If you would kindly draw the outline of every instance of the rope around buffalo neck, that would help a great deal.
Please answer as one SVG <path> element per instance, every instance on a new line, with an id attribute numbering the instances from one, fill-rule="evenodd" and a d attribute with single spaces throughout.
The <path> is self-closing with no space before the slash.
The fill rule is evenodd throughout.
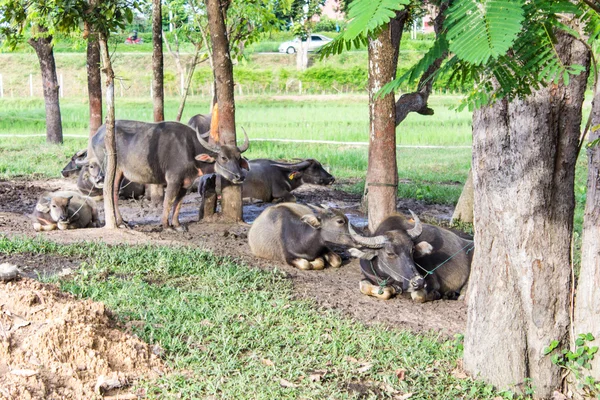
<path id="1" fill-rule="evenodd" d="M 466 251 L 467 254 L 474 249 L 474 243 L 469 243 L 466 245 L 451 256 L 445 260 L 433 269 L 429 271 L 424 268 L 417 263 L 415 261 L 415 265 L 416 265 L 424 271 L 425 275 L 425 277 L 428 275 L 432 275 L 436 270 L 445 264 L 461 252 L 466 248 L 470 246 L 472 247 Z"/>

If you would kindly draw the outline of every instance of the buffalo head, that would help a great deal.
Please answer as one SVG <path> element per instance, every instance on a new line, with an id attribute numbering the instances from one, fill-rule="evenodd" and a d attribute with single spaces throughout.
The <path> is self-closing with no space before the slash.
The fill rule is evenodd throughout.
<path id="1" fill-rule="evenodd" d="M 314 159 L 306 159 L 294 164 L 274 163 L 270 164 L 286 171 L 288 171 L 292 173 L 295 178 L 300 178 L 303 183 L 322 185 L 327 185 L 332 184 L 336 179 L 324 169 L 320 162 Z"/>
<path id="2" fill-rule="evenodd" d="M 83 166 L 81 173 L 83 174 L 83 179 L 90 182 L 94 188 L 102 189 L 104 185 L 104 172 L 101 166 L 96 159 L 89 159 Z"/>
<path id="3" fill-rule="evenodd" d="M 75 155 L 72 156 L 70 162 L 62 169 L 61 173 L 63 177 L 67 177 L 73 175 L 77 173 L 81 170 L 82 166 L 85 165 L 87 156 L 87 149 L 78 151 Z"/>
<path id="4" fill-rule="evenodd" d="M 354 240 L 369 249 L 364 251 L 356 249 L 350 249 L 351 254 L 369 263 L 367 271 L 382 280 L 390 278 L 394 281 L 392 285 L 405 292 L 413 292 L 425 288 L 425 281 L 417 269 L 413 257 L 425 255 L 432 251 L 432 247 L 428 242 L 418 241 L 423 229 L 418 217 L 411 211 L 415 224 L 413 228 L 406 230 L 391 230 L 384 233 L 377 229 L 378 236 L 365 239 L 352 232 Z"/>
<path id="5" fill-rule="evenodd" d="M 243 170 L 249 170 L 248 161 L 240 155 L 247 150 L 249 146 L 249 139 L 244 129 L 245 140 L 241 147 L 233 145 L 222 145 L 210 143 L 196 130 L 197 138 L 202 146 L 212 152 L 217 153 L 214 157 L 205 153 L 198 155 L 194 158 L 198 161 L 206 163 L 215 163 L 215 172 L 234 184 L 241 184 L 245 178 L 245 173 Z"/>

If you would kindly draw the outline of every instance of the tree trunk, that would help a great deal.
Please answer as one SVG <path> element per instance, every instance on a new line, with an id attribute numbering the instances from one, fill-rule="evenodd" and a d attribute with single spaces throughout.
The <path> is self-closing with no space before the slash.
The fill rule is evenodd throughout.
<path id="1" fill-rule="evenodd" d="M 375 98 L 382 86 L 395 78 L 398 51 L 404 19 L 402 21 L 392 20 L 379 34 L 377 38 L 370 38 L 368 50 L 369 64 L 369 80 L 368 84 L 369 98 L 370 127 L 368 168 L 365 186 L 366 200 L 368 211 L 369 229 L 373 232 L 384 218 L 396 211 L 397 187 L 398 181 L 396 155 L 395 114 L 394 94 L 390 93 L 384 97 Z"/>
<path id="2" fill-rule="evenodd" d="M 100 49 L 97 34 L 88 38 L 87 51 L 87 62 L 86 66 L 88 79 L 87 83 L 88 85 L 89 109 L 90 113 L 89 130 L 89 137 L 91 138 L 102 124 L 102 87 L 100 65 Z"/>
<path id="3" fill-rule="evenodd" d="M 305 71 L 308 67 L 308 49 L 310 41 L 310 33 L 306 41 L 300 40 L 296 57 L 297 71 Z"/>
<path id="4" fill-rule="evenodd" d="M 154 121 L 159 122 L 164 121 L 164 107 L 163 62 L 162 31 L 162 13 L 161 0 L 152 0 L 152 8 L 153 52 L 152 58 L 153 62 L 153 79 L 152 83 L 153 93 L 153 99 Z"/>
<path id="5" fill-rule="evenodd" d="M 587 149 L 588 161 L 587 195 L 583 227 L 581 262 L 581 267 L 578 282 L 575 306 L 574 333 L 577 335 L 583 333 L 592 333 L 596 339 L 587 345 L 591 346 L 600 346 L 600 145 Z M 600 122 L 600 94 L 596 93 L 592 105 L 593 114 L 591 126 L 597 126 Z M 591 373 L 596 380 L 600 380 L 600 355 L 596 354 L 594 358 L 590 363 L 592 366 Z M 592 141 L 600 139 L 600 129 L 591 133 L 589 140 Z"/>
<path id="6" fill-rule="evenodd" d="M 458 201 L 451 219 L 451 225 L 458 221 L 466 223 L 473 223 L 473 189 L 472 170 L 470 169 L 468 174 L 467 181 L 466 181 L 461 194 Z"/>
<path id="7" fill-rule="evenodd" d="M 561 385 L 560 371 L 542 351 L 553 339 L 568 347 L 570 268 L 570 251 L 573 223 L 574 199 L 574 175 L 585 87 L 588 73 L 584 72 L 571 80 L 568 86 L 561 84 L 538 90 L 524 100 L 502 101 L 476 111 L 473 117 L 473 162 L 475 250 L 469 286 L 468 317 L 464 348 L 464 364 L 467 370 L 501 388 L 511 387 L 521 392 L 530 385 L 535 389 L 535 398 L 549 398 Z M 583 44 L 564 34 L 559 34 L 556 49 L 565 65 L 589 65 L 589 54 Z"/>
<path id="8" fill-rule="evenodd" d="M 229 49 L 229 42 L 226 32 L 226 27 L 224 17 L 227 11 L 221 7 L 218 0 L 206 0 L 210 34 L 213 47 L 214 72 L 216 83 L 218 109 L 219 113 L 218 123 L 221 145 L 236 145 L 235 109 L 234 92 L 233 69 Z M 242 208 L 241 185 L 235 185 L 223 180 L 222 195 L 222 213 L 225 220 L 242 221 Z"/>
<path id="9" fill-rule="evenodd" d="M 100 34 L 99 42 L 103 65 L 103 71 L 106 77 L 106 123 L 105 146 L 106 150 L 105 173 L 105 177 L 103 193 L 105 216 L 105 229 L 116 229 L 118 226 L 116 217 L 115 206 L 115 189 L 116 153 L 115 130 L 114 88 L 114 74 L 107 44 L 107 38 L 104 34 Z"/>
<path id="10" fill-rule="evenodd" d="M 53 53 L 52 36 L 32 38 L 27 41 L 34 49 L 37 55 L 40 65 L 41 70 L 46 117 L 46 143 L 63 144 L 63 138 L 61 116 L 59 101 L 59 87 L 57 77 L 55 61 Z M 38 28 L 38 32 L 43 34 L 48 31 L 43 28 Z"/>
<path id="11" fill-rule="evenodd" d="M 183 92 L 176 118 L 176 121 L 180 122 L 183 113 L 189 90 L 195 69 L 195 68 L 198 63 L 199 54 L 200 50 L 200 46 L 196 46 L 194 56 L 191 62 L 185 82 L 184 92 Z"/>

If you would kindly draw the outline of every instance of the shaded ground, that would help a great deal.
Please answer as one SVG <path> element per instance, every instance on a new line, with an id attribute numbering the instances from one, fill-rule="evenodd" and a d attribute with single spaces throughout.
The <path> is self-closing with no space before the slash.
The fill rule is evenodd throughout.
<path id="1" fill-rule="evenodd" d="M 192 194 L 185 197 L 180 217 L 181 221 L 188 224 L 189 231 L 184 233 L 163 232 L 158 225 L 161 210 L 152 208 L 146 200 L 120 201 L 120 209 L 125 219 L 136 224 L 134 229 L 107 233 L 102 229 L 92 229 L 46 232 L 42 236 L 58 242 L 72 242 L 84 240 L 100 240 L 109 243 L 188 245 L 209 249 L 217 254 L 238 257 L 249 265 L 263 269 L 277 268 L 286 272 L 293 283 L 296 297 L 313 299 L 318 305 L 328 308 L 334 308 L 356 319 L 367 323 L 380 322 L 397 328 L 415 331 L 437 330 L 444 336 L 464 331 L 466 320 L 466 305 L 457 301 L 439 301 L 422 304 L 413 303 L 410 299 L 399 297 L 386 301 L 377 300 L 363 295 L 357 290 L 361 275 L 358 262 L 346 260 L 345 264 L 339 269 L 328 268 L 322 271 L 302 271 L 286 265 L 258 259 L 251 254 L 246 241 L 249 224 L 198 223 L 198 195 Z M 31 212 L 40 194 L 46 190 L 67 189 L 75 188 L 74 182 L 64 179 L 53 179 L 41 181 L 0 181 L 0 233 L 35 235 L 30 219 L 24 214 Z M 294 192 L 301 203 L 325 204 L 342 209 L 355 225 L 364 226 L 366 221 L 358 207 L 360 196 L 329 188 L 312 186 L 301 188 Z M 0 262 L 10 261 L 25 266 L 26 275 L 32 276 L 59 273 L 66 268 L 77 268 L 80 261 L 47 256 L 37 256 L 22 254 L 15 256 L 0 255 Z M 448 221 L 453 209 L 449 206 L 429 205 L 413 200 L 399 201 L 398 210 L 406 212 L 410 208 L 426 221 Z M 246 205 L 243 212 L 250 223 L 269 204 Z"/>

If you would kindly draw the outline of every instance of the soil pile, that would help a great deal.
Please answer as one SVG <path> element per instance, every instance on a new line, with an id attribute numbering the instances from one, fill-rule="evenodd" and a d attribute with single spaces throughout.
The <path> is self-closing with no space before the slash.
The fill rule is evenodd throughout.
<path id="1" fill-rule="evenodd" d="M 8 283 L 0 282 L 0 399 L 88 399 L 101 398 L 103 394 L 109 394 L 111 388 L 126 387 L 139 378 L 153 379 L 162 374 L 165 368 L 150 346 L 139 339 L 114 328 L 108 311 L 103 304 L 89 300 L 81 301 L 49 284 L 43 284 L 28 278 L 22 278 Z"/>

